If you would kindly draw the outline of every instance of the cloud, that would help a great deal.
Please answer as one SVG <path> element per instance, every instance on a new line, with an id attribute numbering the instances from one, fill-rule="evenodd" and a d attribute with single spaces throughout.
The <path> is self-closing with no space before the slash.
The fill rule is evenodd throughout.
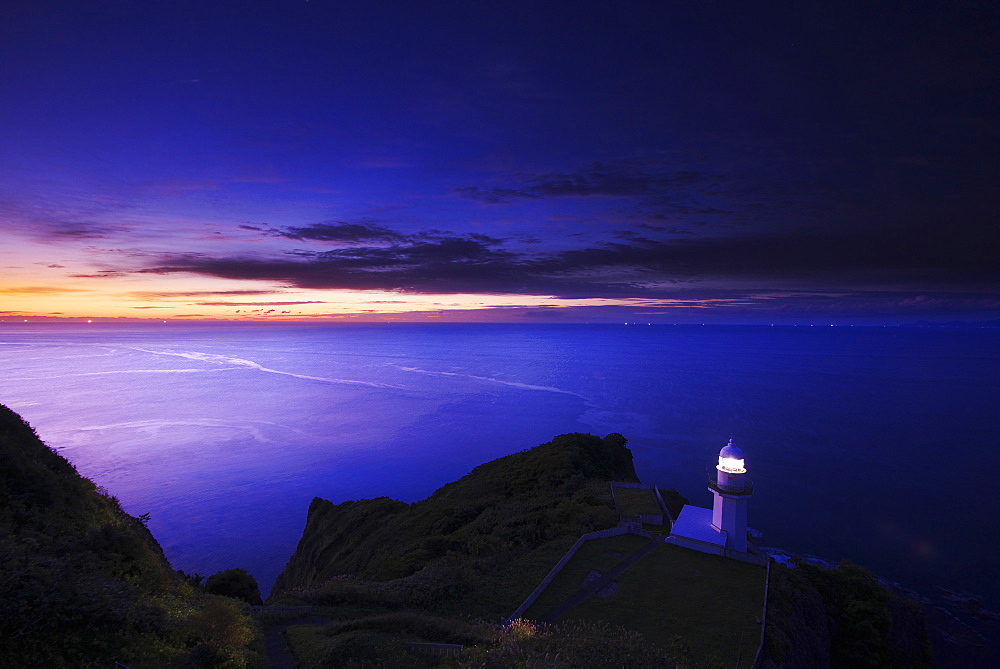
<path id="1" fill-rule="evenodd" d="M 314 254 L 303 259 L 208 258 L 200 256 L 179 256 L 167 258 L 165 263 L 143 271 L 156 274 L 191 273 L 234 279 L 251 279 L 280 281 L 301 288 L 327 289 L 384 290 L 417 293 L 509 292 L 519 289 L 506 278 L 513 275 L 515 255 L 492 249 L 482 242 L 471 239 L 448 239 L 385 248 L 369 247 L 343 249 Z M 524 282 L 519 291 L 531 293 L 533 286 Z"/>
<path id="2" fill-rule="evenodd" d="M 155 274 L 191 273 L 236 280 L 267 280 L 305 289 L 381 290 L 417 294 L 471 293 L 548 295 L 566 298 L 664 297 L 695 288 L 706 292 L 711 286 L 754 286 L 768 290 L 849 288 L 924 289 L 936 286 L 964 286 L 977 290 L 996 288 L 1000 273 L 987 246 L 972 251 L 962 239 L 912 237 L 902 230 L 895 235 L 885 235 L 885 229 L 866 232 L 806 230 L 721 236 L 671 236 L 657 240 L 635 232 L 613 235 L 604 241 L 577 248 L 523 251 L 508 249 L 504 240 L 476 234 L 456 235 L 433 230 L 408 237 L 388 229 L 381 238 L 397 240 L 387 245 L 356 245 L 322 251 L 300 251 L 270 258 L 191 255 L 164 256 L 160 262 L 142 271 Z"/>
<path id="3" fill-rule="evenodd" d="M 87 239 L 105 239 L 130 232 L 127 228 L 99 223 L 76 221 L 55 221 L 44 230 L 44 235 L 55 240 L 72 239 L 76 240 Z"/>
<path id="4" fill-rule="evenodd" d="M 13 286 L 0 289 L 0 294 L 19 295 L 17 294 L 32 295 L 55 295 L 68 293 L 91 292 L 86 289 L 82 289 L 58 286 Z"/>
<path id="5" fill-rule="evenodd" d="M 665 166 L 639 161 L 620 161 L 616 162 L 594 162 L 588 167 L 571 173 L 519 174 L 514 176 L 515 187 L 492 187 L 488 188 L 470 187 L 459 188 L 458 192 L 465 197 L 490 203 L 503 202 L 518 198 L 575 197 L 650 197 L 674 190 L 704 184 L 709 181 L 708 175 L 693 170 L 669 170 Z"/>
<path id="6" fill-rule="evenodd" d="M 310 301 L 294 301 L 272 302 L 197 302 L 196 306 L 285 306 L 311 304 L 325 304 L 325 301 L 312 300 Z"/>
<path id="7" fill-rule="evenodd" d="M 73 278 L 96 278 L 100 279 L 115 278 L 119 278 L 127 275 L 127 272 L 123 270 L 112 270 L 100 270 L 96 273 L 88 274 L 70 274 L 69 276 Z"/>
<path id="8" fill-rule="evenodd" d="M 506 240 L 478 233 L 468 233 L 461 235 L 434 229 L 430 229 L 407 235 L 370 221 L 354 222 L 330 222 L 279 228 L 245 224 L 239 225 L 241 229 L 261 232 L 266 235 L 301 241 L 312 241 L 329 243 L 346 248 L 325 252 L 329 255 L 350 254 L 357 248 L 369 254 L 379 248 L 385 250 L 386 257 L 395 254 L 417 253 L 421 250 L 432 252 L 436 249 L 481 248 L 500 244 Z M 315 252 L 299 250 L 298 255 L 309 256 Z"/>
<path id="9" fill-rule="evenodd" d="M 141 291 L 128 293 L 126 296 L 147 301 L 163 299 L 182 298 L 198 298 L 214 296 L 256 296 L 281 294 L 285 291 L 271 290 L 216 290 L 194 291 Z"/>
<path id="10" fill-rule="evenodd" d="M 335 263 L 342 267 L 364 267 L 377 270 L 393 267 L 453 263 L 480 264 L 509 259 L 514 255 L 496 248 L 500 241 L 481 235 L 447 236 L 430 233 L 409 239 L 402 243 L 384 247 L 361 246 L 327 251 L 316 255 L 317 260 L 329 263 Z"/>
<path id="11" fill-rule="evenodd" d="M 381 242 L 390 243 L 404 241 L 405 237 L 387 228 L 368 222 L 355 223 L 345 222 L 335 222 L 333 223 L 322 223 L 299 227 L 289 227 L 282 229 L 270 229 L 266 231 L 270 234 L 296 240 L 307 240 L 329 242 L 351 243 L 370 242 Z M 240 226 L 246 229 L 260 229 L 250 226 Z"/>
<path id="12" fill-rule="evenodd" d="M 687 229 L 706 226 L 727 227 L 752 224 L 760 228 L 802 220 L 844 223 L 833 212 L 842 212 L 853 197 L 830 183 L 815 178 L 797 177 L 806 169 L 786 156 L 766 157 L 754 153 L 755 162 L 728 152 L 723 156 L 674 156 L 658 158 L 622 159 L 591 163 L 576 170 L 563 172 L 515 173 L 494 179 L 490 184 L 459 187 L 454 191 L 461 197 L 491 205 L 507 205 L 570 198 L 591 200 L 586 206 L 593 213 L 600 206 L 607 207 L 598 219 L 624 221 L 631 225 L 652 225 L 662 227 L 665 234 L 686 234 Z"/>

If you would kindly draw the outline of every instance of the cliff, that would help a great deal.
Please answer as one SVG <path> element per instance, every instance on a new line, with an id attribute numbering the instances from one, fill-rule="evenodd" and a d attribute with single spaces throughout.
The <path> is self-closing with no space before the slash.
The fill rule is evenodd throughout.
<path id="1" fill-rule="evenodd" d="M 540 578 L 560 554 L 582 533 L 615 525 L 616 519 L 606 481 L 637 481 L 630 451 L 625 446 L 625 439 L 616 433 L 603 438 L 585 434 L 565 434 L 549 443 L 481 465 L 459 480 L 442 487 L 425 500 L 411 504 L 383 498 L 336 504 L 317 498 L 310 505 L 306 526 L 296 551 L 274 585 L 274 594 L 318 587 L 334 579 L 346 577 L 382 582 L 410 577 L 411 585 L 435 572 L 460 570 L 463 575 L 444 578 L 460 590 L 495 588 L 497 579 L 506 579 L 514 563 Z M 534 585 L 520 577 L 528 590 L 507 592 L 491 615 L 507 614 Z M 535 561 L 526 557 L 539 549 L 543 549 Z"/>
<path id="2" fill-rule="evenodd" d="M 224 660 L 235 666 L 254 666 L 256 654 L 246 647 L 255 636 L 242 606 L 232 600 L 200 593 L 173 570 L 142 519 L 126 515 L 115 498 L 78 474 L 71 464 L 41 442 L 30 426 L 8 408 L 0 405 L 0 667 L 62 666 L 111 666 L 117 661 L 136 667 L 213 666 Z"/>
<path id="3" fill-rule="evenodd" d="M 825 667 L 935 667 L 923 612 L 918 601 L 893 593 L 862 567 L 845 562 L 833 569 L 819 567 L 793 558 L 794 568 L 773 563 L 770 578 L 767 627 L 759 669 L 817 669 Z"/>

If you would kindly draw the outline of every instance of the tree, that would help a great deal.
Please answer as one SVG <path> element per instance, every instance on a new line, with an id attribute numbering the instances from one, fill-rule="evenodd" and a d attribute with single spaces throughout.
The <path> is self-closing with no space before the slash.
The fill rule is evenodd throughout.
<path id="1" fill-rule="evenodd" d="M 226 596 L 242 600 L 252 605 L 261 605 L 262 603 L 258 584 L 252 575 L 244 569 L 235 568 L 222 571 L 208 577 L 203 586 L 204 590 L 210 593 Z"/>

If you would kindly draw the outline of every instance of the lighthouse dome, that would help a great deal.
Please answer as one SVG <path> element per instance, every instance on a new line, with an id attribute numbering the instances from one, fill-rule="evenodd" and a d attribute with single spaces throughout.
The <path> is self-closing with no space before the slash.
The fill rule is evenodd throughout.
<path id="1" fill-rule="evenodd" d="M 731 438 L 729 443 L 719 452 L 719 463 L 717 467 L 720 471 L 732 474 L 742 474 L 746 472 L 744 461 L 744 455 L 741 449 L 734 444 Z"/>
<path id="2" fill-rule="evenodd" d="M 744 455 L 741 449 L 734 444 L 731 438 L 729 442 L 720 452 L 718 457 L 737 460 L 744 460 Z"/>

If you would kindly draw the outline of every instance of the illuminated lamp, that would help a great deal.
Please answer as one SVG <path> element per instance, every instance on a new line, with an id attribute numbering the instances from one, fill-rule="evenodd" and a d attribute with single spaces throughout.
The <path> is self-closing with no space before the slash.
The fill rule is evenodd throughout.
<path id="1" fill-rule="evenodd" d="M 717 469 L 723 471 L 730 473 L 746 473 L 743 452 L 730 441 L 729 444 L 720 451 L 718 462 Z"/>

